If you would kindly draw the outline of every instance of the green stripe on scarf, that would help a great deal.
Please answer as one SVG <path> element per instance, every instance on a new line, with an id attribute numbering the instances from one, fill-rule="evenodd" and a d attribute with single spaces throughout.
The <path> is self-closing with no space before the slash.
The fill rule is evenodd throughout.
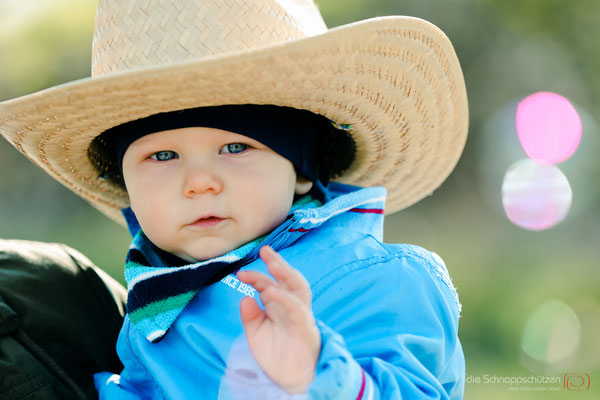
<path id="1" fill-rule="evenodd" d="M 152 318 L 160 314 L 176 309 L 183 308 L 190 301 L 197 291 L 189 291 L 189 292 L 151 303 L 143 307 L 138 309 L 129 315 L 130 320 L 135 324 L 145 319 Z"/>

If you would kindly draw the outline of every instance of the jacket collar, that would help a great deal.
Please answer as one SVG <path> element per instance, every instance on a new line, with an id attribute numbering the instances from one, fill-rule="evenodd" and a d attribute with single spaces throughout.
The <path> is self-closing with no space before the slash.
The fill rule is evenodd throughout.
<path id="1" fill-rule="evenodd" d="M 366 234 L 370 234 L 381 240 L 383 229 L 383 218 L 386 194 L 386 189 L 382 187 L 372 187 L 364 188 L 333 182 L 328 185 L 325 197 L 325 203 L 320 207 L 299 210 L 292 215 L 290 225 L 286 233 L 295 241 L 294 234 L 303 234 L 323 225 L 331 227 L 343 227 L 349 230 Z"/>

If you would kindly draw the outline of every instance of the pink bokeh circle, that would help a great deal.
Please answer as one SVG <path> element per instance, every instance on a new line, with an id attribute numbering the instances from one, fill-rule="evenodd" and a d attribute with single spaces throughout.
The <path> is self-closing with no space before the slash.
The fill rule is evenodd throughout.
<path id="1" fill-rule="evenodd" d="M 547 164 L 556 164 L 564 161 L 571 157 L 578 147 L 581 140 L 582 126 L 580 117 L 574 106 L 565 98 L 555 93 L 547 92 L 538 92 L 527 97 L 520 102 L 517 108 L 516 119 L 516 127 L 519 140 L 527 156 L 538 163 Z"/>

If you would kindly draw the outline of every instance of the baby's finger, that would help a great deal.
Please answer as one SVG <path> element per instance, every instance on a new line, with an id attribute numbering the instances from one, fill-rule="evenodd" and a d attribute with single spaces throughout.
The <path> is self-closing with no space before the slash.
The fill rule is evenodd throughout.
<path id="1" fill-rule="evenodd" d="M 240 303 L 240 315 L 243 326 L 247 333 L 251 336 L 259 329 L 263 322 L 266 317 L 262 310 L 254 299 L 248 297 L 244 297 Z"/>
<path id="2" fill-rule="evenodd" d="M 266 318 L 275 324 L 280 325 L 286 325 L 290 318 L 286 309 L 280 302 L 278 292 L 279 290 L 272 287 L 262 293 L 260 299 L 263 305 Z"/>
<path id="3" fill-rule="evenodd" d="M 241 281 L 254 287 L 259 293 L 264 291 L 267 287 L 271 286 L 276 285 L 276 282 L 264 274 L 256 271 L 246 270 L 248 271 L 238 271 L 237 278 Z"/>
<path id="4" fill-rule="evenodd" d="M 258 291 L 260 300 L 266 310 L 269 303 L 273 303 L 273 292 L 279 290 L 288 290 L 283 288 L 264 274 L 254 271 L 238 271 L 238 277 L 241 281 L 251 285 Z"/>
<path id="5" fill-rule="evenodd" d="M 267 265 L 269 271 L 277 280 L 277 282 L 281 284 L 289 290 L 295 293 L 303 301 L 305 305 L 310 305 L 311 301 L 311 292 L 307 281 L 299 271 L 290 266 L 284 258 L 269 246 L 263 246 L 260 250 L 260 256 Z"/>
<path id="6" fill-rule="evenodd" d="M 292 293 L 277 287 L 271 287 L 261 295 L 261 302 L 263 303 L 267 317 L 275 322 L 284 323 L 289 320 L 292 324 L 300 326 L 305 326 L 311 322 L 312 312 L 303 304 L 299 298 Z"/>

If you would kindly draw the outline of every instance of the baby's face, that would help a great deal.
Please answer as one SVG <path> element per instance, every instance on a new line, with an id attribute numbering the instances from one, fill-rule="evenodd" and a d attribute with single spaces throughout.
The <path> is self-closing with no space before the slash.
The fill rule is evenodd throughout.
<path id="1" fill-rule="evenodd" d="M 256 140 L 231 132 L 211 128 L 195 127 L 159 132 L 141 137 L 129 146 L 123 158 L 123 174 L 131 206 L 144 233 L 156 246 L 185 260 L 192 262 L 209 259 L 226 253 L 272 230 L 286 218 L 293 202 L 294 193 L 305 194 L 312 184 L 297 179 L 292 163 Z"/>

